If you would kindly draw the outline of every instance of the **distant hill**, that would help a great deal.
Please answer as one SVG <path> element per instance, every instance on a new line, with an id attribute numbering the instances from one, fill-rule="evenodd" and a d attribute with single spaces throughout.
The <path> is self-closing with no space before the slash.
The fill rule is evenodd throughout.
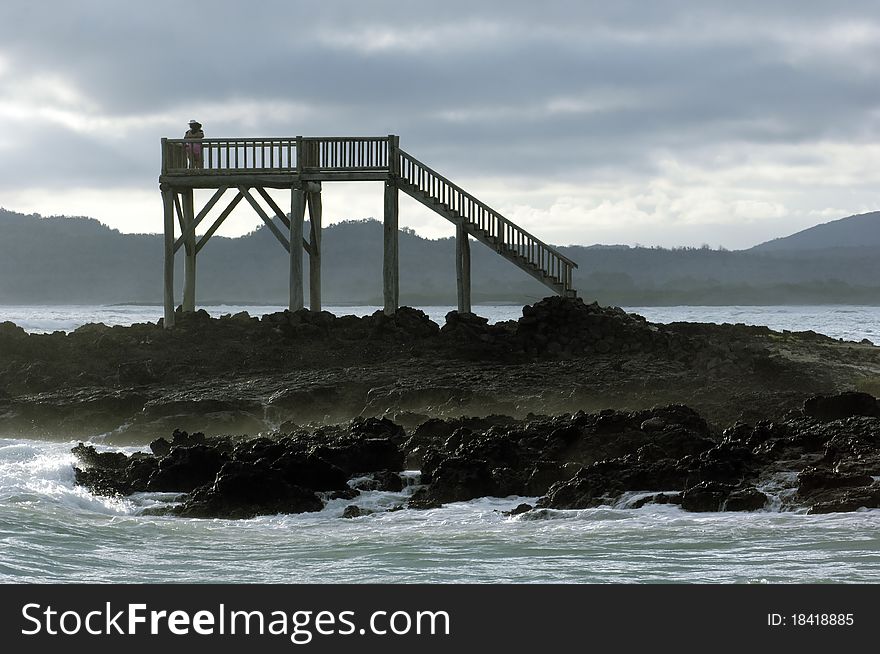
<path id="1" fill-rule="evenodd" d="M 833 248 L 867 247 L 876 248 L 880 247 L 880 211 L 851 216 L 812 227 L 786 237 L 774 239 L 751 248 L 751 252 L 770 252 L 788 250 L 819 250 Z"/>
<path id="2" fill-rule="evenodd" d="M 880 236 L 876 230 L 880 213 L 842 219 L 745 251 L 712 250 L 708 248 L 649 248 L 622 246 L 560 247 L 561 251 L 580 265 L 572 278 L 581 298 L 617 305 L 880 304 Z M 73 304 L 162 303 L 163 237 L 157 234 L 123 234 L 89 218 L 49 217 L 25 215 L 0 209 L 0 304 Z M 213 237 L 198 256 L 197 303 L 286 304 L 289 258 L 266 227 L 239 238 Z M 323 230 L 322 289 L 325 304 L 382 304 L 382 224 L 376 220 L 358 220 L 331 224 Z M 400 231 L 400 297 L 403 305 L 455 304 L 454 238 L 428 240 L 408 231 Z M 548 295 L 551 291 L 476 241 L 472 247 L 472 297 L 475 303 L 527 303 Z M 179 303 L 183 277 L 182 256 L 178 256 L 175 283 Z M 862 230 L 858 239 L 845 235 Z"/>

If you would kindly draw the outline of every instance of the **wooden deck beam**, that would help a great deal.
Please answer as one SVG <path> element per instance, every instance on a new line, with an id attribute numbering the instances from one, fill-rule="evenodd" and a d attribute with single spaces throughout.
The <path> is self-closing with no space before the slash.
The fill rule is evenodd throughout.
<path id="1" fill-rule="evenodd" d="M 194 174 L 189 173 L 171 174 L 162 175 L 159 179 L 160 183 L 167 183 L 172 184 L 176 187 L 188 187 L 205 189 L 216 188 L 223 186 L 234 187 L 240 185 L 245 185 L 249 187 L 261 186 L 265 188 L 270 188 L 287 190 L 296 182 L 368 181 L 385 181 L 392 178 L 388 171 L 366 171 L 362 172 L 328 171 L 323 172 L 305 171 L 299 174 L 295 173 L 283 173 L 215 174 L 209 172 Z"/>

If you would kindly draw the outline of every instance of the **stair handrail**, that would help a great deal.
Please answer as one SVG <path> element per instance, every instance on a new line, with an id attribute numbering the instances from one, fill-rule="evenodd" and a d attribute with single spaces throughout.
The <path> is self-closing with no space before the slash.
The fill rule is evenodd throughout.
<path id="1" fill-rule="evenodd" d="M 544 266 L 543 258 L 520 255 L 541 268 L 547 274 L 554 278 L 567 289 L 571 288 L 571 269 L 579 267 L 576 263 L 557 250 L 507 218 L 429 166 L 402 149 L 396 148 L 399 159 L 397 177 L 416 187 L 421 192 L 439 202 L 445 201 L 433 193 L 422 188 L 417 181 L 409 178 L 406 173 L 407 167 L 403 163 L 408 163 L 410 171 L 419 166 L 429 178 L 433 177 L 452 191 L 479 207 L 496 219 L 499 224 L 499 232 L 503 231 L 500 226 L 506 226 L 512 233 L 516 233 L 532 241 L 538 249 L 542 250 L 558 261 L 556 273 L 552 270 L 554 266 Z M 457 209 L 452 209 L 470 225 L 478 225 Z M 506 243 L 503 235 L 499 233 L 502 244 L 515 251 L 517 246 L 513 243 Z"/>
<path id="2" fill-rule="evenodd" d="M 570 266 L 577 268 L 578 264 L 561 253 L 557 250 L 507 218 L 444 176 L 400 148 L 396 148 L 400 159 L 420 167 L 428 173 L 474 203 L 493 215 L 502 223 L 532 240 L 538 245 L 544 248 Z M 407 178 L 404 173 L 404 166 L 399 166 L 397 173 L 399 177 L 416 186 L 417 183 Z M 435 199 L 440 200 L 424 190 L 419 189 Z M 475 224 L 469 221 L 469 224 Z"/>

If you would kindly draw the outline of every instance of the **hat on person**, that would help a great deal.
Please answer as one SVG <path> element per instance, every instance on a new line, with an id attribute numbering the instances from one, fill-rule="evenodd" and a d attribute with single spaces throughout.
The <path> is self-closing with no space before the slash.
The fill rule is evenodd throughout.
<path id="1" fill-rule="evenodd" d="M 197 120 L 193 119 L 189 121 L 190 126 L 191 125 L 202 125 Z"/>

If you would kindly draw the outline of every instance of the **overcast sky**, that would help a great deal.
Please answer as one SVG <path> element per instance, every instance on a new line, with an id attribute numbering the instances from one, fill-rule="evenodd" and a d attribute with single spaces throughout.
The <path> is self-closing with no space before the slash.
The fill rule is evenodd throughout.
<path id="1" fill-rule="evenodd" d="M 207 137 L 399 134 L 404 148 L 543 239 L 558 244 L 626 243 L 744 247 L 818 223 L 880 208 L 880 4 L 873 2 L 734 2 L 553 2 L 277 1 L 148 2 L 2 0 L 0 14 L 0 207 L 28 213 L 89 215 L 125 232 L 157 232 L 162 224 L 158 182 L 160 137 L 181 137 L 190 118 L 202 121 Z M 381 216 L 381 184 L 324 185 L 325 221 Z M 401 200 L 401 223 L 431 237 L 452 234 L 451 225 L 407 198 Z M 259 221 L 243 207 L 224 233 L 250 231 Z"/>

